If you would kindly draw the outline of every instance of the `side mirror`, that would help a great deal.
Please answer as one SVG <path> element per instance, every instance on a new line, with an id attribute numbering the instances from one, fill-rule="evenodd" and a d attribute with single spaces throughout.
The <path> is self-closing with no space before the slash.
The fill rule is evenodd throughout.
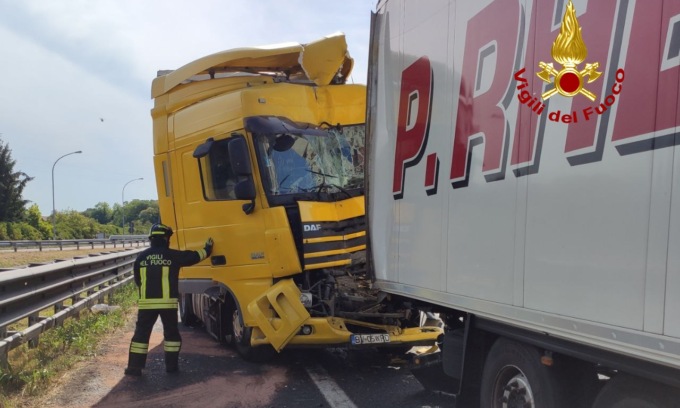
<path id="1" fill-rule="evenodd" d="M 236 199 L 241 200 L 249 200 L 250 202 L 242 206 L 244 212 L 248 215 L 254 211 L 256 194 L 255 185 L 252 176 L 252 170 L 248 147 L 245 139 L 242 135 L 236 134 L 232 134 L 233 139 L 228 144 L 229 158 L 231 163 L 232 169 L 237 176 L 244 179 L 238 182 L 234 188 Z"/>
<path id="2" fill-rule="evenodd" d="M 193 157 L 199 159 L 207 155 L 210 151 L 214 143 L 214 139 L 213 138 L 209 138 L 204 143 L 200 145 L 195 149 L 193 153 Z"/>
<path id="3" fill-rule="evenodd" d="M 243 210 L 247 215 L 251 214 L 254 210 L 255 206 L 255 200 L 256 194 L 255 187 L 254 183 L 250 177 L 246 179 L 241 181 L 234 186 L 234 191 L 235 195 L 238 200 L 250 200 L 250 202 L 245 204 L 242 206 Z"/>
<path id="4" fill-rule="evenodd" d="M 250 178 L 239 182 L 235 185 L 234 190 L 235 195 L 237 200 L 251 200 L 255 199 L 256 195 L 255 187 L 253 182 Z"/>
<path id="5" fill-rule="evenodd" d="M 232 135 L 236 137 L 228 143 L 229 157 L 233 171 L 239 176 L 250 176 L 252 173 L 251 165 L 247 143 L 243 137 L 239 135 Z"/>

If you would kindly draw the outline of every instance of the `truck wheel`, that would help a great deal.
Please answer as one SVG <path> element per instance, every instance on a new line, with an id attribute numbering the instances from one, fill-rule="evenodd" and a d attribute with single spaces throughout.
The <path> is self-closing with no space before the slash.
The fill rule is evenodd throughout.
<path id="1" fill-rule="evenodd" d="M 179 307 L 180 319 L 183 324 L 188 327 L 195 326 L 199 321 L 197 317 L 195 316 L 193 308 L 192 298 L 192 294 L 181 294 L 179 301 Z"/>
<path id="2" fill-rule="evenodd" d="M 501 338 L 491 348 L 484 366 L 481 385 L 481 406 L 492 408 L 510 408 L 514 407 L 533 408 L 554 408 L 561 407 L 561 395 L 555 372 L 540 363 L 541 354 L 536 348 Z"/>
<path id="3" fill-rule="evenodd" d="M 254 347 L 250 344 L 252 332 L 252 328 L 244 325 L 238 308 L 233 313 L 232 323 L 233 335 L 231 336 L 232 342 L 238 353 L 243 358 L 248 361 L 262 363 L 270 360 L 276 355 L 276 351 L 269 345 Z"/>
<path id="4" fill-rule="evenodd" d="M 619 374 L 611 378 L 603 388 L 597 397 L 592 408 L 668 408 L 677 407 L 680 400 L 680 390 L 650 381 L 635 377 L 623 374 Z"/>

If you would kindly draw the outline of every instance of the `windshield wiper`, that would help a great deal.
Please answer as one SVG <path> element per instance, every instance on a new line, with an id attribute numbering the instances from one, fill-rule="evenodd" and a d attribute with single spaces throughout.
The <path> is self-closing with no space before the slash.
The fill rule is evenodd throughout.
<path id="1" fill-rule="evenodd" d="M 338 176 L 334 175 L 327 174 L 308 169 L 304 169 L 308 172 L 315 174 L 320 175 L 324 177 L 322 184 L 322 185 L 325 184 L 325 177 L 338 178 Z"/>
<path id="2" fill-rule="evenodd" d="M 328 185 L 336 188 L 348 196 L 348 198 L 352 198 L 353 196 L 344 188 L 338 185 L 334 184 L 328 184 Z"/>
<path id="3" fill-rule="evenodd" d="M 335 178 L 340 178 L 337 176 L 315 171 L 308 169 L 305 170 L 311 173 L 320 175 L 323 177 L 322 181 L 319 185 L 305 189 L 310 192 L 316 190 L 317 194 L 320 194 L 324 187 L 333 187 L 337 189 L 341 192 L 345 194 L 349 198 L 353 198 L 353 196 L 348 190 L 341 186 L 337 184 L 331 183 L 326 183 L 326 177 Z"/>

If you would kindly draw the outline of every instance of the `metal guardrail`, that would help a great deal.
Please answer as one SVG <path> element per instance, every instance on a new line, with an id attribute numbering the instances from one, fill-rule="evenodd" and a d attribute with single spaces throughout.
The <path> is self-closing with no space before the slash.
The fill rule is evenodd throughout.
<path id="1" fill-rule="evenodd" d="M 16 252 L 20 249 L 36 249 L 40 251 L 51 248 L 62 250 L 75 247 L 78 251 L 82 247 L 89 247 L 94 250 L 97 247 L 107 248 L 107 246 L 115 248 L 121 247 L 125 248 L 127 244 L 131 248 L 134 244 L 138 247 L 142 245 L 148 245 L 148 237 L 143 236 L 138 238 L 98 239 L 62 240 L 48 240 L 36 241 L 28 240 L 0 241 L 0 251 L 4 249 Z"/>
<path id="2" fill-rule="evenodd" d="M 137 235 L 130 234 L 126 234 L 128 235 L 111 235 L 109 236 L 109 240 L 146 240 L 148 239 L 148 235 L 143 235 L 135 234 Z"/>
<path id="3" fill-rule="evenodd" d="M 138 249 L 127 249 L 120 252 L 60 262 L 56 263 L 6 271 L 0 274 L 0 340 L 0 365 L 6 367 L 9 351 L 26 342 L 31 346 L 37 345 L 40 334 L 63 323 L 65 319 L 78 313 L 84 308 L 92 306 L 105 296 L 110 296 L 113 290 L 133 280 L 132 268 L 136 257 L 144 248 Z M 22 321 L 28 319 L 28 328 L 20 332 L 12 332 L 7 329 L 9 325 Z M 55 314 L 49 317 L 40 317 L 39 312 L 54 307 Z M 70 299 L 73 305 L 66 307 L 64 302 Z"/>

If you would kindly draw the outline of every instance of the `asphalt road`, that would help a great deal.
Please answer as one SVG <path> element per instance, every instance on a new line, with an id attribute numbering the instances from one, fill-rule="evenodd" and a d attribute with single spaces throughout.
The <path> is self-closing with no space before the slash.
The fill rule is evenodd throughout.
<path id="1" fill-rule="evenodd" d="M 164 372 L 162 333 L 158 322 L 152 336 L 146 370 L 141 378 L 124 376 L 123 371 L 127 361 L 127 350 L 132 333 L 132 326 L 114 336 L 95 358 L 80 365 L 63 378 L 59 387 L 46 398 L 35 405 L 43 407 L 188 407 L 263 408 L 310 407 L 353 408 L 412 407 L 418 408 L 455 407 L 455 398 L 450 395 L 426 391 L 399 359 L 372 349 L 363 350 L 327 349 L 286 350 L 268 364 L 257 364 L 243 361 L 233 349 L 219 344 L 201 329 L 181 327 L 183 342 L 180 358 L 180 374 L 168 374 Z"/>

